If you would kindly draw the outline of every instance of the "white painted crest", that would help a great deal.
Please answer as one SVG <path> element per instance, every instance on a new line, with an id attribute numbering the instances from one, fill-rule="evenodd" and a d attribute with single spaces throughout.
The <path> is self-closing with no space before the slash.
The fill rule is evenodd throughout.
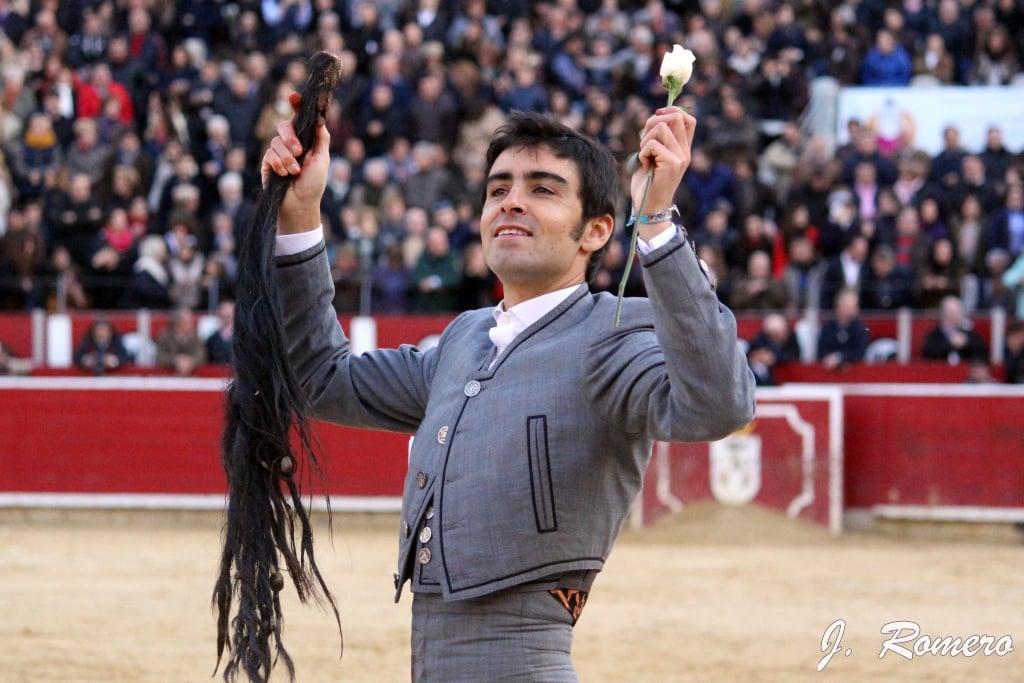
<path id="1" fill-rule="evenodd" d="M 722 503 L 732 505 L 745 505 L 755 498 L 761 487 L 761 437 L 754 434 L 738 434 L 710 443 L 710 486 L 715 499 Z"/>

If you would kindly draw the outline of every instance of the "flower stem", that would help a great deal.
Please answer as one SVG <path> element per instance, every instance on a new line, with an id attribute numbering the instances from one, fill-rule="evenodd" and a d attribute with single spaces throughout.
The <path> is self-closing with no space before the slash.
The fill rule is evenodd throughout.
<path id="1" fill-rule="evenodd" d="M 654 169 L 653 163 L 648 171 L 644 190 L 639 204 L 635 212 L 636 221 L 633 226 L 633 232 L 631 236 L 629 249 L 623 275 L 619 284 L 617 304 L 614 322 L 614 328 L 619 326 L 624 294 L 628 279 L 636 254 L 639 231 L 639 220 L 643 212 L 653 179 Z M 671 106 L 682 90 L 682 86 L 674 77 L 668 77 L 663 84 L 668 91 L 667 106 Z M 633 156 L 639 162 L 639 152 Z"/>
<path id="2" fill-rule="evenodd" d="M 636 253 L 639 231 L 639 217 L 643 215 L 643 211 L 652 182 L 654 169 L 653 166 L 648 172 L 645 187 L 638 207 L 635 213 L 636 221 L 633 226 L 633 230 L 630 241 L 630 245 L 625 265 L 625 269 L 618 290 L 618 297 L 614 325 L 617 329 L 619 325 L 622 305 L 626 286 Z"/>

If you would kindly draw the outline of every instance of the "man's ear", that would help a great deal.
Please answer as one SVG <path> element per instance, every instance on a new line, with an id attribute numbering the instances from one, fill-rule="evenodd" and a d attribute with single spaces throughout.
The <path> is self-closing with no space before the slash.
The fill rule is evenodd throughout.
<path id="1" fill-rule="evenodd" d="M 604 246 L 611 237 L 614 227 L 614 217 L 608 214 L 589 220 L 584 229 L 581 242 L 581 249 L 588 254 L 595 252 Z"/>

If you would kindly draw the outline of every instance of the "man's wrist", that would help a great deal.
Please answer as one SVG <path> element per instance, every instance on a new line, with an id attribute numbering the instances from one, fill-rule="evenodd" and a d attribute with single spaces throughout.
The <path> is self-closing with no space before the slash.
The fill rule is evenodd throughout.
<path id="1" fill-rule="evenodd" d="M 674 216 L 678 216 L 679 212 L 675 204 L 673 204 L 665 210 L 641 214 L 636 217 L 637 223 L 641 225 L 654 225 L 671 222 Z"/>
<path id="2" fill-rule="evenodd" d="M 318 226 L 314 229 L 306 232 L 283 234 L 281 233 L 277 234 L 275 244 L 275 256 L 290 256 L 301 252 L 318 244 L 324 237 L 322 226 Z"/>

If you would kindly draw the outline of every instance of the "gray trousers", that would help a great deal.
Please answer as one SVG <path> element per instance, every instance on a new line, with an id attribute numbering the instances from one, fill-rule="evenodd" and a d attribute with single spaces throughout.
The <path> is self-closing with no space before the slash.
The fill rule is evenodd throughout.
<path id="1" fill-rule="evenodd" d="M 412 610 L 412 682 L 419 683 L 577 683 L 578 679 L 571 662 L 572 618 L 566 609 L 546 590 L 531 590 L 520 588 L 474 599 L 445 602 L 436 594 L 414 593 Z"/>

